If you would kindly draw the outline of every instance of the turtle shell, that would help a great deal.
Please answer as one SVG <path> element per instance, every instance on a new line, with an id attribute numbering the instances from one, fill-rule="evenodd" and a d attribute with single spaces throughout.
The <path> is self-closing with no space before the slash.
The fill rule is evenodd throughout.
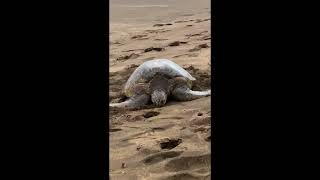
<path id="1" fill-rule="evenodd" d="M 127 97 L 131 97 L 134 93 L 133 87 L 134 89 L 135 84 L 140 83 L 147 83 L 157 74 L 162 75 L 170 79 L 176 77 L 183 77 L 187 80 L 187 84 L 191 86 L 192 85 L 192 81 L 196 80 L 195 78 L 190 75 L 187 71 L 172 61 L 167 59 L 157 59 L 153 60 L 147 61 L 140 65 L 132 74 L 129 78 L 125 85 L 124 90 L 124 92 Z"/>

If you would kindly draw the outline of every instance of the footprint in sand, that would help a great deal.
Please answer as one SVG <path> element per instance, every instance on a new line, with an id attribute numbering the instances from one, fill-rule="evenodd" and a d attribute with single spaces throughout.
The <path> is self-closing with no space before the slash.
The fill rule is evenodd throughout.
<path id="1" fill-rule="evenodd" d="M 121 131 L 123 129 L 117 128 L 112 128 L 114 129 L 109 129 L 109 132 L 114 132 Z"/>
<path id="2" fill-rule="evenodd" d="M 161 39 L 157 38 L 159 39 L 153 39 L 157 41 L 163 41 L 168 40 L 170 39 Z"/>
<path id="3" fill-rule="evenodd" d="M 197 40 L 210 40 L 211 39 L 211 35 L 206 35 L 202 37 Z"/>
<path id="4" fill-rule="evenodd" d="M 187 21 L 183 21 L 179 20 L 181 21 L 175 21 L 175 23 L 180 23 L 189 22 Z"/>
<path id="5" fill-rule="evenodd" d="M 117 41 L 115 42 L 111 42 L 108 44 L 112 45 L 116 45 L 120 46 L 124 45 L 124 44 Z"/>
<path id="6" fill-rule="evenodd" d="M 153 132 L 158 131 L 165 131 L 165 128 L 159 127 L 154 127 L 156 128 L 152 128 L 152 130 Z"/>
<path id="7" fill-rule="evenodd" d="M 193 57 L 195 57 L 200 56 L 198 54 L 194 53 L 191 53 L 187 54 L 183 54 L 171 57 L 174 58 L 176 58 L 184 56 Z"/>
<path id="8" fill-rule="evenodd" d="M 162 126 L 155 127 L 151 127 L 151 129 L 153 132 L 160 131 L 164 131 L 174 127 L 175 126 L 174 122 L 173 124 L 169 123 L 171 124 L 167 124 Z"/>
<path id="9" fill-rule="evenodd" d="M 130 49 L 128 50 L 122 50 L 122 52 L 127 52 L 138 51 L 145 50 L 143 49 Z"/>
<path id="10" fill-rule="evenodd" d="M 163 29 L 159 29 L 157 30 L 145 30 L 146 33 L 157 33 L 161 30 L 165 30 Z"/>
<path id="11" fill-rule="evenodd" d="M 132 122 L 143 121 L 145 119 L 142 115 L 139 115 L 135 116 L 127 120 L 128 122 Z"/>
<path id="12" fill-rule="evenodd" d="M 192 52 L 201 50 L 203 48 L 208 48 L 210 47 L 206 44 L 201 44 L 199 45 L 198 45 L 192 49 L 189 50 L 189 52 Z"/>
<path id="13" fill-rule="evenodd" d="M 139 57 L 141 55 L 139 55 L 135 53 L 131 53 L 133 54 L 121 56 L 116 59 L 118 61 L 125 61 L 129 59 L 135 59 Z"/>
<path id="14" fill-rule="evenodd" d="M 172 31 L 170 30 L 163 30 L 158 32 L 160 32 L 160 33 Z"/>
<path id="15" fill-rule="evenodd" d="M 147 48 L 143 51 L 145 52 L 156 51 L 159 51 L 157 52 L 165 50 L 164 48 L 158 47 L 149 47 L 151 48 Z"/>
<path id="16" fill-rule="evenodd" d="M 156 24 L 152 26 L 155 27 L 159 27 L 164 26 L 168 26 L 173 25 L 171 23 L 167 23 L 165 24 Z"/>
<path id="17" fill-rule="evenodd" d="M 183 117 L 173 116 L 169 117 L 163 117 L 158 119 L 169 119 L 174 120 L 185 119 Z"/>
<path id="18" fill-rule="evenodd" d="M 186 37 L 189 38 L 196 36 L 201 36 L 203 34 L 209 32 L 207 31 L 201 31 L 203 32 L 192 34 L 185 34 Z"/>
<path id="19" fill-rule="evenodd" d="M 211 18 L 206 18 L 208 19 L 198 19 L 194 22 L 197 23 L 198 23 L 211 20 Z"/>
<path id="20" fill-rule="evenodd" d="M 188 56 L 188 54 L 180 54 L 182 55 L 177 55 L 172 57 L 172 58 L 176 58 L 184 56 Z"/>
<path id="21" fill-rule="evenodd" d="M 143 159 L 142 162 L 147 165 L 151 165 L 162 161 L 169 158 L 173 158 L 178 156 L 182 154 L 184 152 L 182 151 L 167 151 L 163 152 L 159 152 L 148 156 Z"/>
<path id="22" fill-rule="evenodd" d="M 164 29 L 159 29 L 155 30 L 145 30 L 146 33 L 151 33 L 149 34 L 156 33 L 161 33 L 170 31 L 172 30 Z"/>
<path id="23" fill-rule="evenodd" d="M 187 42 L 183 41 L 176 41 L 169 43 L 168 46 L 179 46 L 181 44 L 187 44 Z"/>
<path id="24" fill-rule="evenodd" d="M 149 57 L 142 59 L 145 61 L 152 60 L 156 58 L 157 57 L 151 56 L 153 57 Z"/>
<path id="25" fill-rule="evenodd" d="M 144 115 L 143 113 L 143 117 L 148 118 L 152 117 L 157 116 L 161 113 L 159 112 L 153 111 L 150 111 L 146 112 Z"/>
<path id="26" fill-rule="evenodd" d="M 133 64 L 129 64 L 131 65 L 126 66 L 126 69 L 129 69 L 136 68 L 140 65 Z"/>
<path id="27" fill-rule="evenodd" d="M 134 35 L 136 36 L 132 36 L 131 39 L 138 39 L 143 38 L 148 36 L 146 35 Z"/>
<path id="28" fill-rule="evenodd" d="M 209 154 L 190 156 L 182 156 L 169 160 L 170 161 L 166 163 L 165 168 L 167 171 L 174 172 L 188 170 L 188 171 L 193 170 L 203 169 L 207 171 L 205 172 L 210 172 L 211 162 L 211 155 L 209 152 Z"/>
<path id="29" fill-rule="evenodd" d="M 159 112 L 153 111 L 149 111 L 147 112 L 143 113 L 145 114 L 135 116 L 129 119 L 128 121 L 132 122 L 145 120 L 152 117 L 157 116 L 161 113 Z M 145 109 L 151 108 L 153 107 L 144 106 L 146 107 L 142 107 Z M 156 130 L 156 128 L 154 129 L 152 129 L 152 131 Z"/>
<path id="30" fill-rule="evenodd" d="M 141 144 L 139 144 L 136 148 L 137 151 L 139 151 L 139 153 L 145 155 L 143 156 L 147 156 L 161 152 L 159 151 L 161 150 L 157 147 L 153 146 L 145 146 Z"/>
<path id="31" fill-rule="evenodd" d="M 182 139 L 178 138 L 167 138 L 160 140 L 159 144 L 161 149 L 172 149 L 176 147 L 177 146 L 182 143 Z"/>
<path id="32" fill-rule="evenodd" d="M 175 23 L 180 23 L 191 22 L 195 20 L 178 20 L 180 21 L 175 21 Z"/>

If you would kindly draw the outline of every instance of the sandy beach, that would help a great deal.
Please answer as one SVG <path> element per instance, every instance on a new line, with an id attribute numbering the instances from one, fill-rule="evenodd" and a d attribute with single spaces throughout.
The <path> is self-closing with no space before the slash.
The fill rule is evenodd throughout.
<path id="1" fill-rule="evenodd" d="M 109 123 L 110 127 L 108 135 L 110 139 L 110 159 L 109 166 L 110 180 L 155 180 L 159 179 L 174 180 L 209 180 L 211 176 L 211 119 L 210 96 L 191 101 L 181 102 L 171 100 L 162 108 L 148 108 L 134 111 L 110 109 L 109 116 Z M 184 68 L 196 79 L 193 90 L 204 90 L 211 89 L 210 52 L 211 47 L 210 14 L 210 0 L 165 0 L 161 1 L 149 0 L 110 0 L 110 55 L 109 60 L 110 70 L 109 79 L 110 95 L 109 102 L 121 102 L 124 98 L 121 92 L 125 83 L 133 71 L 142 63 L 149 60 L 161 58 L 170 59 Z"/>

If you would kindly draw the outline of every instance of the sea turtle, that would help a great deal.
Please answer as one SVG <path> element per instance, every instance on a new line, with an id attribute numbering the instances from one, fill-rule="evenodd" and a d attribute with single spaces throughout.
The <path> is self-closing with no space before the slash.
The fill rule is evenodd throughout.
<path id="1" fill-rule="evenodd" d="M 116 107 L 137 108 L 141 107 L 145 105 L 151 100 L 154 105 L 158 107 L 162 106 L 166 103 L 167 99 L 170 95 L 175 99 L 181 101 L 187 101 L 192 100 L 211 95 L 211 90 L 203 91 L 195 91 L 191 90 L 192 85 L 192 81 L 197 80 L 190 75 L 187 71 L 172 61 L 165 59 L 156 59 L 154 60 L 147 61 L 140 65 L 132 74 L 129 78 L 124 87 L 124 93 L 129 99 L 125 101 L 120 103 L 111 103 L 109 107 Z"/>

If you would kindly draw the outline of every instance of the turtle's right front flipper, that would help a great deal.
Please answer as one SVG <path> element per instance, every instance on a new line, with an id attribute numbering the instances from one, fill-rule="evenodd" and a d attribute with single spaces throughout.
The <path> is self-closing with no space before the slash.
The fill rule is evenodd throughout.
<path id="1" fill-rule="evenodd" d="M 138 108 L 139 108 L 147 104 L 150 99 L 150 96 L 146 94 L 142 94 L 140 95 L 136 95 L 123 102 L 119 103 L 113 103 L 109 104 L 110 107 L 125 108 L 131 109 Z"/>

